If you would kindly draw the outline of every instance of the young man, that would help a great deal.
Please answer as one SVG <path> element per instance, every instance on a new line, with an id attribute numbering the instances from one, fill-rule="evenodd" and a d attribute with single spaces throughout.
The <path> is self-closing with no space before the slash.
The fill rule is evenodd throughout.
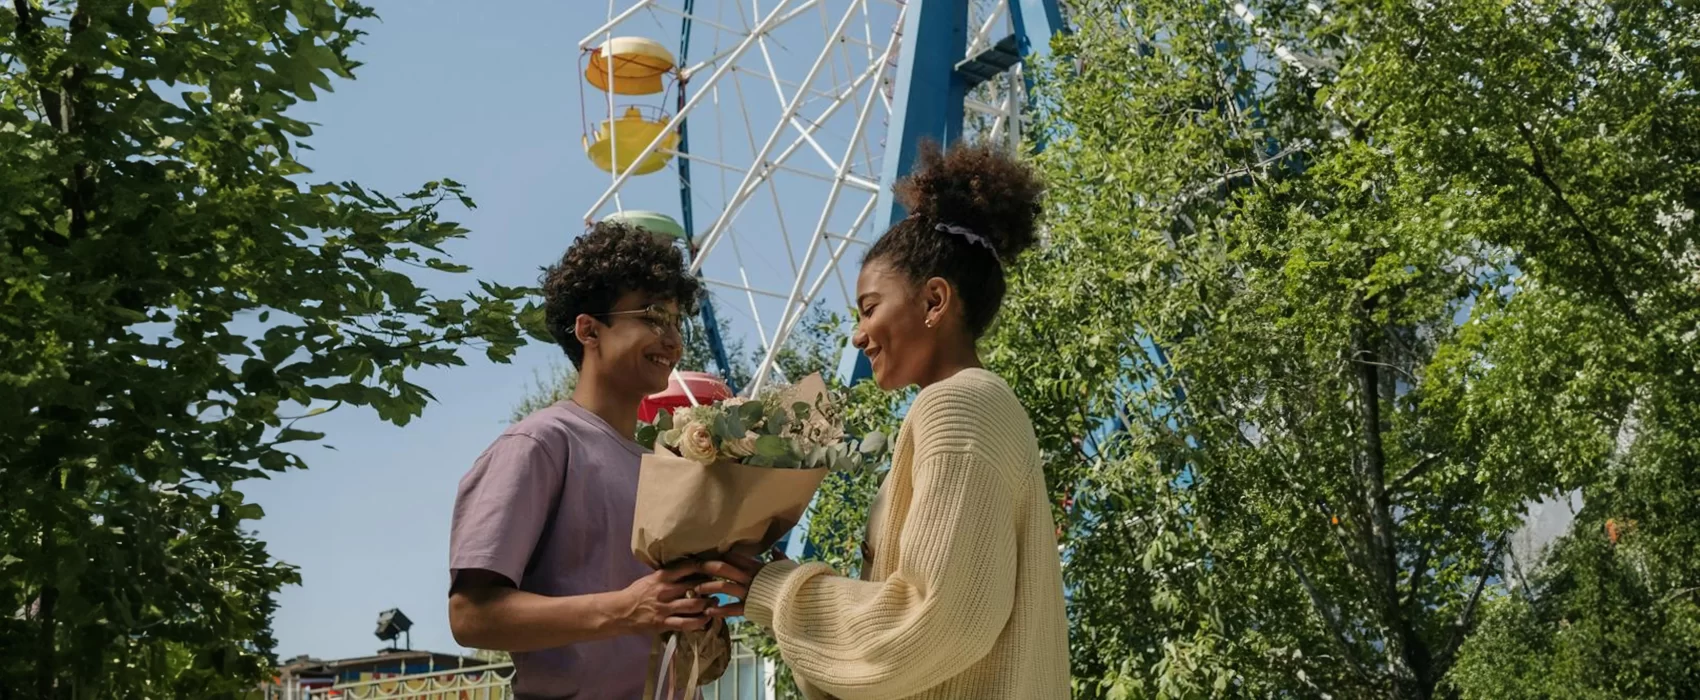
<path id="1" fill-rule="evenodd" d="M 642 694 L 652 634 L 666 630 L 694 630 L 706 627 L 705 599 L 686 597 L 696 565 L 651 572 L 629 552 L 641 449 L 633 440 L 641 399 L 664 389 L 681 354 L 680 313 L 693 313 L 700 287 L 672 245 L 642 230 L 602 222 L 577 239 L 543 279 L 548 327 L 579 373 L 572 399 L 541 409 L 509 428 L 481 455 L 459 484 L 450 542 L 450 623 L 456 641 L 469 647 L 513 652 L 517 698 L 630 699 Z"/>

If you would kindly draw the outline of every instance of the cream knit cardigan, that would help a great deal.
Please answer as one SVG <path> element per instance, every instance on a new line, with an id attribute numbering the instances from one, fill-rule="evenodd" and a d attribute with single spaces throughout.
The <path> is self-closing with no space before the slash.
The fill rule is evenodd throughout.
<path id="1" fill-rule="evenodd" d="M 1069 697 L 1069 666 L 1062 578 L 1053 518 L 1031 421 L 1006 383 L 989 371 L 970 369 L 923 389 L 915 400 L 900 432 L 891 470 L 882 487 L 888 504 L 876 529 L 871 581 L 838 576 L 826 564 L 779 561 L 765 566 L 753 583 L 746 604 L 747 618 L 773 630 L 782 654 L 810 698 L 1060 699 Z"/>

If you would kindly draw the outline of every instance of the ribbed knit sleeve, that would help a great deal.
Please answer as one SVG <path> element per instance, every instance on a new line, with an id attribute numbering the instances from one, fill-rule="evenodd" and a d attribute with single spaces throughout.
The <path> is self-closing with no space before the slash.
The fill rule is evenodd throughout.
<path id="1" fill-rule="evenodd" d="M 897 460 L 910 459 L 914 487 L 893 573 L 882 581 L 862 581 L 837 575 L 824 565 L 781 562 L 767 566 L 754 581 L 745 609 L 749 619 L 773 629 L 784 659 L 814 686 L 843 699 L 907 696 L 946 681 L 983 659 L 995 645 L 1011 614 L 1017 583 L 1017 492 L 1025 477 L 1019 443 L 1008 443 L 1026 417 L 1008 393 L 984 382 L 946 381 L 922 391 L 906 419 L 911 447 L 906 452 L 900 439 Z"/>

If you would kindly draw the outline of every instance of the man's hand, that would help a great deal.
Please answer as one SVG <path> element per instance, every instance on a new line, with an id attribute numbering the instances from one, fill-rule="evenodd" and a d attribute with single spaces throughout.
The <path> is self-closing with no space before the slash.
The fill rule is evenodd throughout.
<path id="1" fill-rule="evenodd" d="M 735 603 L 709 608 L 706 615 L 723 618 L 739 617 L 744 614 L 744 600 L 748 595 L 748 588 L 765 564 L 758 559 L 734 553 L 727 553 L 722 561 L 712 561 L 702 564 L 701 571 L 717 579 L 696 586 L 695 591 L 699 596 L 723 595 L 736 599 Z"/>
<path id="2" fill-rule="evenodd" d="M 634 632 L 653 633 L 668 631 L 684 632 L 705 629 L 710 622 L 710 618 L 704 615 L 710 601 L 697 595 L 693 588 L 695 583 L 682 581 L 705 572 L 702 565 L 695 562 L 686 562 L 662 569 L 635 581 L 621 592 L 623 603 L 623 624 Z"/>

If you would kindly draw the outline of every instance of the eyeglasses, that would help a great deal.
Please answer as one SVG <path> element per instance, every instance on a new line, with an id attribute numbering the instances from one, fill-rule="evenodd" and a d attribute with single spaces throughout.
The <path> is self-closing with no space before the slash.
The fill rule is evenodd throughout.
<path id="1" fill-rule="evenodd" d="M 659 336 L 665 336 L 669 330 L 673 333 L 682 335 L 680 316 L 658 305 L 650 305 L 641 309 L 622 311 L 612 311 L 595 314 L 603 317 L 626 316 L 633 315 L 638 316 L 640 321 L 646 324 L 652 332 Z"/>

